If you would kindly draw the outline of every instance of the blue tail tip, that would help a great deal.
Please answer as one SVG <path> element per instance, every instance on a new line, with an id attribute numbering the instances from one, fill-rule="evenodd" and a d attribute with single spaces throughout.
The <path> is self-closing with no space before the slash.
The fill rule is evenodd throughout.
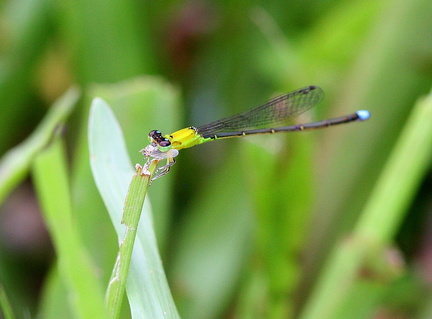
<path id="1" fill-rule="evenodd" d="M 356 112 L 356 113 L 359 118 L 359 120 L 363 121 L 369 119 L 371 115 L 369 111 L 365 110 L 360 110 Z"/>

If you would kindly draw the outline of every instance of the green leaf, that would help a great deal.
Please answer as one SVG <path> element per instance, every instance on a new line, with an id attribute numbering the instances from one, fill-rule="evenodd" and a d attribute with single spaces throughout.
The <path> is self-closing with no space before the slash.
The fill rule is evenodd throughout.
<path id="1" fill-rule="evenodd" d="M 58 258 L 58 264 L 59 272 L 68 289 L 68 295 L 73 303 L 72 307 L 79 318 L 106 318 L 100 284 L 97 278 L 94 266 L 81 240 L 72 217 L 72 209 L 69 186 L 67 162 L 64 147 L 59 139 L 55 139 L 52 144 L 37 156 L 34 162 L 33 171 L 35 185 L 38 197 L 44 214 L 44 218 L 52 238 Z"/>
<path id="2" fill-rule="evenodd" d="M 123 207 L 130 181 L 134 173 L 130 160 L 126 151 L 126 147 L 121 130 L 112 112 L 103 100 L 96 98 L 92 104 L 89 122 L 89 143 L 91 164 L 92 170 L 97 186 L 109 213 L 118 237 L 122 239 L 126 229 L 121 223 Z M 148 198 L 145 202 L 137 232 L 137 236 L 130 266 L 129 276 L 126 289 L 133 318 L 179 318 L 178 314 L 170 292 L 157 247 L 153 226 L 152 215 Z"/>
<path id="3" fill-rule="evenodd" d="M 3 286 L 0 285 L 0 315 L 3 315 L 3 318 L 6 319 L 14 319 L 15 317 L 12 307 L 9 301 L 5 290 Z"/>
<path id="4" fill-rule="evenodd" d="M 4 200 L 8 193 L 24 179 L 34 158 L 47 144 L 52 139 L 52 135 L 59 126 L 69 115 L 72 111 L 80 95 L 80 91 L 76 88 L 71 88 L 54 104 L 47 115 L 34 132 L 22 143 L 6 153 L 0 161 L 0 204 Z"/>

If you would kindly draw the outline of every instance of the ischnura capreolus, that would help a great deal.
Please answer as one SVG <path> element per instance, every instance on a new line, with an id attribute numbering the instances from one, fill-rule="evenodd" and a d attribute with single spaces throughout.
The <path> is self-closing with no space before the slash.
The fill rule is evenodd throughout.
<path id="1" fill-rule="evenodd" d="M 175 163 L 175 157 L 179 154 L 179 150 L 187 148 L 214 140 L 252 135 L 311 130 L 319 129 L 340 124 L 367 120 L 371 114 L 365 110 L 360 110 L 354 113 L 347 115 L 315 122 L 285 126 L 279 126 L 287 123 L 300 114 L 313 107 L 323 99 L 324 93 L 320 87 L 311 85 L 276 97 L 264 104 L 239 114 L 225 118 L 197 127 L 191 126 L 164 136 L 159 130 L 152 130 L 149 134 L 150 145 L 140 151 L 148 160 L 144 168 L 148 167 L 149 159 L 161 160 L 166 159 L 167 163 L 156 171 L 152 181 L 166 174 Z"/>

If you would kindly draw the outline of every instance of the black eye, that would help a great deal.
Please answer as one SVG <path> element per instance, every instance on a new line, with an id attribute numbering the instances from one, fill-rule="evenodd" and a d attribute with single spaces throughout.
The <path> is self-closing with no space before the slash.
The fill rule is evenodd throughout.
<path id="1" fill-rule="evenodd" d="M 157 130 L 153 130 L 149 132 L 149 137 L 154 138 L 158 136 L 161 136 L 161 132 Z"/>

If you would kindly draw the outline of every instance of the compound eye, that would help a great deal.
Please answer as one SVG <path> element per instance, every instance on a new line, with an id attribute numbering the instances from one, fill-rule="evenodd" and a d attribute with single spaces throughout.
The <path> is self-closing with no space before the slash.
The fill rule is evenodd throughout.
<path id="1" fill-rule="evenodd" d="M 158 130 L 153 130 L 149 132 L 148 137 L 149 141 L 152 142 L 156 141 L 156 142 L 163 138 L 162 135 L 162 133 Z"/>
<path id="2" fill-rule="evenodd" d="M 171 145 L 170 141 L 166 139 L 167 140 L 160 141 L 159 145 L 162 147 L 167 147 Z"/>
<path id="3" fill-rule="evenodd" d="M 159 136 L 161 136 L 161 132 L 157 130 L 153 130 L 149 132 L 148 136 L 151 138 L 155 138 Z"/>
<path id="4" fill-rule="evenodd" d="M 165 140 L 161 140 L 158 144 L 158 149 L 162 152 L 166 152 L 171 149 L 171 142 L 167 139 L 163 139 Z"/>

